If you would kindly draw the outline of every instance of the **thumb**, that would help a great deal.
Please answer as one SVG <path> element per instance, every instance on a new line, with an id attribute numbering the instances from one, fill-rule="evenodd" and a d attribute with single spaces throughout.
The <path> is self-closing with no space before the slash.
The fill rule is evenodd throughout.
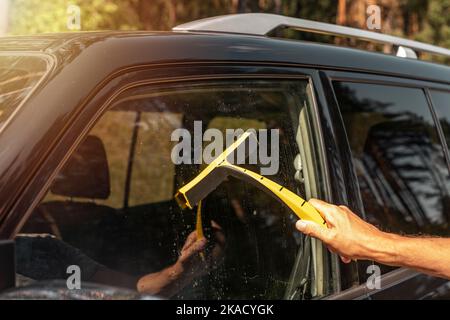
<path id="1" fill-rule="evenodd" d="M 207 241 L 205 238 L 201 238 L 201 239 L 196 240 L 196 242 L 184 251 L 182 252 L 182 256 L 185 257 L 189 257 L 193 255 L 194 253 L 202 251 L 205 248 Z"/>
<path id="2" fill-rule="evenodd" d="M 305 234 L 313 237 L 323 241 L 323 242 L 327 243 L 329 229 L 325 228 L 314 222 L 305 220 L 298 220 L 296 223 L 296 228 L 301 232 Z"/>

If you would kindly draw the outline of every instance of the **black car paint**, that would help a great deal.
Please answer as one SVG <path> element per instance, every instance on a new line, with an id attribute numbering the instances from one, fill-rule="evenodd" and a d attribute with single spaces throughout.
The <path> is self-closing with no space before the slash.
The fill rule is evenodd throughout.
<path id="1" fill-rule="evenodd" d="M 8 145 L 7 152 L 0 152 L 0 238 L 12 238 L 18 231 L 32 209 L 45 193 L 52 178 L 96 119 L 113 95 L 131 85 L 154 84 L 170 82 L 213 78 L 254 77 L 282 78 L 293 77 L 309 77 L 313 82 L 319 120 L 326 158 L 328 194 L 323 197 L 338 203 L 345 203 L 358 212 L 364 212 L 352 163 L 350 150 L 331 84 L 332 78 L 345 77 L 359 81 L 367 80 L 371 81 L 398 82 L 409 85 L 449 89 L 450 82 L 450 67 L 357 50 L 312 43 L 248 36 L 220 34 L 156 33 L 132 33 L 106 32 L 7 38 L 0 39 L 2 53 L 36 55 L 48 60 L 49 74 L 22 107 L 0 136 L 0 145 Z M 355 263 L 341 266 L 341 289 L 347 289 L 363 280 L 357 273 Z M 392 282 L 410 281 L 417 278 L 423 285 L 431 281 L 430 291 L 446 282 L 418 274 L 412 278 L 399 274 Z M 394 290 L 400 286 L 391 286 L 385 290 L 391 297 L 420 298 L 430 293 Z M 368 294 L 365 289 L 353 290 L 354 294 L 341 295 L 348 298 L 360 298 L 368 296 L 384 298 L 378 293 Z"/>

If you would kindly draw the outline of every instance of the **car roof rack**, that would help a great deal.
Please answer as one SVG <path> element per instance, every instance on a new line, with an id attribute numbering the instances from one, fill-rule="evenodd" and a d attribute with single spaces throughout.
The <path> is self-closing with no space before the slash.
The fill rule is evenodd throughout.
<path id="1" fill-rule="evenodd" d="M 343 26 L 284 16 L 274 14 L 256 13 L 246 13 L 244 14 L 233 14 L 214 17 L 198 20 L 176 26 L 171 30 L 176 31 L 199 32 L 210 32 L 233 33 L 262 36 L 266 36 L 272 31 L 280 27 L 283 27 L 302 31 L 355 38 L 367 41 L 393 45 L 397 48 L 396 56 L 418 59 L 416 52 L 426 52 L 439 55 L 450 56 L 450 50 L 436 46 L 412 40 L 370 31 Z"/>

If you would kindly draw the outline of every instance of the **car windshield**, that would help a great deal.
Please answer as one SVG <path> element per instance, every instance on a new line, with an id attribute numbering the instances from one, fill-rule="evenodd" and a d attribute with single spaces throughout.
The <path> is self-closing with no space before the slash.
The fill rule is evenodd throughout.
<path id="1" fill-rule="evenodd" d="M 47 62 L 40 58 L 29 56 L 4 56 L 0 55 L 0 129 L 2 129 L 6 122 L 18 107 L 26 98 L 44 75 L 47 68 Z"/>

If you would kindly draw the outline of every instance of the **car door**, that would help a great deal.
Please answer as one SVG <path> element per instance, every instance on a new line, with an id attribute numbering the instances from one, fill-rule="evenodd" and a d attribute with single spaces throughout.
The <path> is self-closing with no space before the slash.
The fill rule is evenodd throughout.
<path id="1" fill-rule="evenodd" d="M 442 128 L 446 128 L 449 102 L 445 86 L 439 84 L 377 76 L 358 75 L 344 72 L 329 72 L 327 81 L 333 89 L 336 102 L 348 142 L 343 144 L 352 156 L 353 172 L 346 173 L 355 177 L 357 195 L 360 197 L 361 207 L 353 206 L 354 211 L 361 213 L 366 220 L 389 232 L 416 235 L 446 236 L 450 235 L 449 196 L 450 181 L 447 143 Z M 381 265 L 371 262 L 358 262 L 358 275 L 361 283 L 342 293 L 341 297 L 350 298 L 395 299 L 444 298 L 449 297 L 449 282 L 443 279 L 427 276 L 410 270 Z M 375 269 L 379 271 L 381 276 L 381 287 L 377 288 L 366 285 L 366 281 L 371 278 Z"/>
<path id="2" fill-rule="evenodd" d="M 35 280 L 64 277 L 65 261 L 49 253 L 29 248 L 37 248 L 36 234 L 44 234 L 46 240 L 66 244 L 82 252 L 81 270 L 84 281 L 96 281 L 96 273 L 100 268 L 135 277 L 159 272 L 177 263 L 186 239 L 195 230 L 196 218 L 195 211 L 180 209 L 172 197 L 176 191 L 205 167 L 205 156 L 213 136 L 228 139 L 227 130 L 234 130 L 235 137 L 244 130 L 253 129 L 267 145 L 259 153 L 260 161 L 246 167 L 257 172 L 269 168 L 270 178 L 304 197 L 327 197 L 326 171 L 317 114 L 316 93 L 312 79 L 317 77 L 317 72 L 297 68 L 249 67 L 193 67 L 159 69 L 157 73 L 144 70 L 123 76 L 122 87 L 112 90 L 107 104 L 100 106 L 92 101 L 81 114 L 66 136 L 73 140 L 62 141 L 58 147 L 64 155 L 61 162 L 47 164 L 54 169 L 53 179 L 48 183 L 40 201 L 34 207 L 18 236 L 19 252 L 18 273 Z M 295 230 L 295 215 L 263 192 L 238 180 L 228 179 L 203 201 L 202 209 L 207 234 L 210 220 L 222 228 L 226 241 L 223 252 L 187 283 L 183 283 L 173 297 L 180 299 L 257 299 L 280 298 L 296 299 L 319 298 L 335 291 L 337 270 L 334 260 L 319 242 L 303 236 Z M 159 80 L 162 74 L 170 74 L 174 79 Z M 46 269 L 50 260 L 57 272 Z M 180 144 L 186 147 L 182 154 L 177 151 Z M 111 278 L 105 281 L 118 284 Z M 30 261 L 42 261 L 41 265 Z"/>

